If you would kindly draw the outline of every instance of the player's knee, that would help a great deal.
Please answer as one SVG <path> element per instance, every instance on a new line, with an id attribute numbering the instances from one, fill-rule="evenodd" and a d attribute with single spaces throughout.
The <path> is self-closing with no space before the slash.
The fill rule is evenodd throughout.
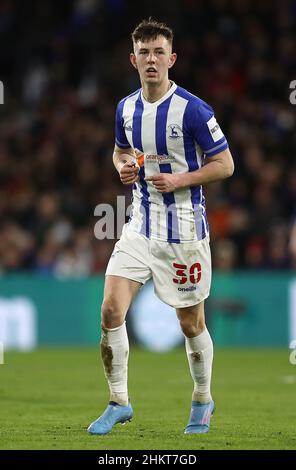
<path id="1" fill-rule="evenodd" d="M 122 315 L 115 301 L 109 300 L 104 300 L 104 301 L 101 308 L 101 318 L 102 326 L 105 328 L 115 328 L 119 326 L 123 323 Z"/>
<path id="2" fill-rule="evenodd" d="M 180 324 L 183 334 L 187 337 L 193 337 L 197 336 L 203 332 L 205 328 L 205 324 L 204 321 L 194 322 L 193 323 L 190 319 L 184 318 L 186 319 L 180 319 Z"/>

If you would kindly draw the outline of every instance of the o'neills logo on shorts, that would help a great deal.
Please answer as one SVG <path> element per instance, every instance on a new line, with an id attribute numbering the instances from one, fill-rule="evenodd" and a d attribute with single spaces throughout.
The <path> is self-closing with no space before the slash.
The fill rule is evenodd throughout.
<path id="1" fill-rule="evenodd" d="M 156 162 L 160 164 L 163 163 L 172 163 L 176 161 L 176 158 L 172 155 L 159 155 L 145 154 L 145 164 L 151 162 Z"/>
<path id="2" fill-rule="evenodd" d="M 187 292 L 194 291 L 196 290 L 196 286 L 191 286 L 187 288 L 183 288 L 179 287 L 178 290 L 178 291 L 183 292 Z"/>

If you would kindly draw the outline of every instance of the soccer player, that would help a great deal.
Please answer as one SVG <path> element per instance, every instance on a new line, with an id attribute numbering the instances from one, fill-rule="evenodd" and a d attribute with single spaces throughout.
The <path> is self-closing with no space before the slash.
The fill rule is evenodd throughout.
<path id="1" fill-rule="evenodd" d="M 211 416 L 215 408 L 210 389 L 213 354 L 213 344 L 205 323 L 204 300 L 209 296 L 211 277 L 211 260 L 209 242 L 209 233 L 202 185 L 231 176 L 234 170 L 233 160 L 225 137 L 214 116 L 212 108 L 202 100 L 179 86 L 168 78 L 169 69 L 175 64 L 177 56 L 172 51 L 173 32 L 164 24 L 149 19 L 141 22 L 132 33 L 133 51 L 130 55 L 131 63 L 138 72 L 142 87 L 119 102 L 116 114 L 116 139 L 113 157 L 114 164 L 124 185 L 133 185 L 132 215 L 113 251 L 107 268 L 104 296 L 101 313 L 102 325 L 101 352 L 105 373 L 110 389 L 110 402 L 103 414 L 89 426 L 88 433 L 101 435 L 110 432 L 116 423 L 124 423 L 132 418 L 133 412 L 128 393 L 127 380 L 129 347 L 125 319 L 129 306 L 142 285 L 152 277 L 156 295 L 167 304 L 174 307 L 185 337 L 186 352 L 194 385 L 190 415 L 185 433 L 205 433 L 209 431 Z M 143 161 L 139 165 L 136 158 L 141 155 Z"/>

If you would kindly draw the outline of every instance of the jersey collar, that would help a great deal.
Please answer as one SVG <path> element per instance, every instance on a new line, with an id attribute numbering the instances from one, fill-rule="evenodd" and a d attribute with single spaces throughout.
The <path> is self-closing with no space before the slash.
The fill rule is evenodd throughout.
<path id="1" fill-rule="evenodd" d="M 177 85 L 171 80 L 170 79 L 171 84 L 172 84 L 170 88 L 166 93 L 165 95 L 164 95 L 158 100 L 152 103 L 147 101 L 144 97 L 143 95 L 143 91 L 141 88 L 141 99 L 145 106 L 157 106 L 167 99 L 170 96 L 174 93 L 177 87 Z"/>

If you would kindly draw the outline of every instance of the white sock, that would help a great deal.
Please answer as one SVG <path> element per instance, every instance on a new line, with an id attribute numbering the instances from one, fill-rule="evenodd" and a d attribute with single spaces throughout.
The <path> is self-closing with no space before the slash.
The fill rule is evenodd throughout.
<path id="1" fill-rule="evenodd" d="M 101 352 L 102 360 L 104 365 L 105 375 L 107 379 L 110 391 L 110 401 L 113 401 L 125 406 L 129 405 L 128 404 L 127 375 L 128 367 L 129 345 L 125 321 L 121 326 L 111 329 L 102 328 L 101 343 Z"/>
<path id="2" fill-rule="evenodd" d="M 191 375 L 194 382 L 194 390 L 192 396 L 192 400 L 198 401 L 202 403 L 207 403 L 212 399 L 210 390 L 213 355 L 213 344 L 209 333 L 206 328 L 200 335 L 190 338 L 185 337 L 185 344 Z"/>

